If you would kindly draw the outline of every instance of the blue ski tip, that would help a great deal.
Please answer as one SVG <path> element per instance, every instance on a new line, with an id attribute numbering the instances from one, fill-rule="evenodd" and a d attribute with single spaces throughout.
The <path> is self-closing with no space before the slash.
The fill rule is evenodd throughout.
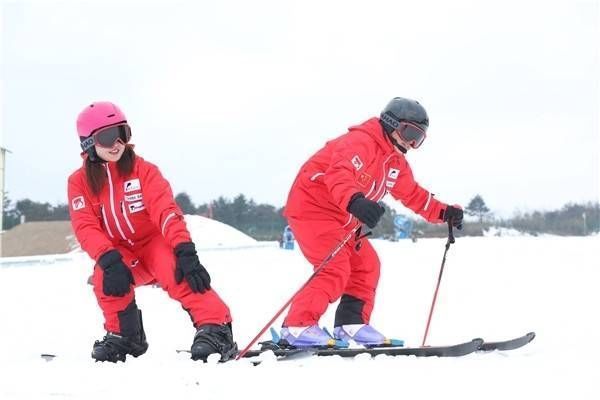
<path id="1" fill-rule="evenodd" d="M 279 343 L 280 339 L 280 337 L 276 330 L 272 327 L 271 326 L 270 331 L 272 337 L 272 341 L 275 343 Z"/>

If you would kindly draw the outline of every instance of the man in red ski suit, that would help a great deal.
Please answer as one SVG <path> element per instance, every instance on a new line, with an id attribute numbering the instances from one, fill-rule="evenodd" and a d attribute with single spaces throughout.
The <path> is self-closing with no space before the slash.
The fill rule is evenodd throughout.
<path id="1" fill-rule="evenodd" d="M 131 131 L 124 114 L 116 105 L 108 102 L 96 102 L 85 108 L 78 117 L 77 126 L 83 152 L 84 164 L 68 178 L 68 196 L 72 227 L 81 246 L 96 263 L 92 280 L 97 301 L 104 314 L 106 335 L 102 341 L 95 341 L 92 357 L 98 361 L 125 361 L 127 353 L 136 357 L 145 352 L 148 346 L 142 324 L 141 313 L 135 302 L 134 288 L 155 281 L 188 312 L 197 330 L 191 350 L 192 358 L 205 360 L 212 353 L 220 353 L 223 361 L 238 353 L 231 332 L 231 317 L 229 309 L 210 285 L 210 276 L 198 259 L 194 244 L 188 231 L 181 211 L 174 200 L 171 188 L 156 166 L 137 156 L 129 142 Z"/>
<path id="2" fill-rule="evenodd" d="M 409 149 L 419 147 L 425 138 L 429 121 L 425 110 L 417 101 L 396 97 L 386 107 L 379 118 L 373 118 L 359 125 L 351 127 L 347 133 L 329 142 L 303 165 L 292 186 L 285 209 L 285 215 L 303 254 L 316 269 L 357 225 L 363 223 L 374 229 L 385 210 L 377 203 L 388 193 L 431 223 L 441 223 L 451 218 L 455 227 L 462 224 L 462 209 L 442 203 L 415 181 L 410 167 L 404 155 Z M 318 326 L 318 321 L 330 303 L 341 298 L 335 317 L 334 338 L 342 345 L 351 340 L 364 345 L 375 345 L 385 343 L 387 339 L 369 324 L 380 273 L 380 261 L 370 242 L 360 235 L 360 229 L 294 299 L 283 325 L 281 338 L 289 344 L 297 347 L 332 345 L 332 338 Z"/>

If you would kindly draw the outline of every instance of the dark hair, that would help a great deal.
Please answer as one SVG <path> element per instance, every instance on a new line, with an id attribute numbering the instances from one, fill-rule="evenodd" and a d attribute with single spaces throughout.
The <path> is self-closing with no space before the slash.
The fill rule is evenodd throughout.
<path id="1" fill-rule="evenodd" d="M 102 162 L 92 162 L 88 156 L 85 160 L 85 169 L 87 182 L 94 195 L 99 195 L 105 184 L 107 176 Z M 117 162 L 117 168 L 121 177 L 128 177 L 133 171 L 136 156 L 132 146 L 127 144 L 121 157 Z"/>

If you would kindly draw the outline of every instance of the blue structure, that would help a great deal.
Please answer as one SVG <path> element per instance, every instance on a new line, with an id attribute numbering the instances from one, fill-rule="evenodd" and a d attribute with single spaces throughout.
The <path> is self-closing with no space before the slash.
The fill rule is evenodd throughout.
<path id="1" fill-rule="evenodd" d="M 413 221 L 402 215 L 397 215 L 394 219 L 394 224 L 395 238 L 396 240 L 405 239 L 411 239 L 412 237 L 413 225 Z"/>
<path id="2" fill-rule="evenodd" d="M 294 243 L 295 241 L 293 233 L 290 228 L 288 224 L 284 229 L 282 237 L 281 246 L 284 249 L 289 250 L 293 250 L 294 248 Z"/>

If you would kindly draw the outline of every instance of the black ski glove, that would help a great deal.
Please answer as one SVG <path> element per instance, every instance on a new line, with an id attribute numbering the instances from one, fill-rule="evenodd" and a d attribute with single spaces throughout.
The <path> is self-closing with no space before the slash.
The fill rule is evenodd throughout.
<path id="1" fill-rule="evenodd" d="M 462 229 L 463 217 L 463 211 L 460 207 L 456 206 L 447 206 L 443 214 L 443 221 L 446 222 L 451 219 L 453 226 L 460 230 Z"/>
<path id="2" fill-rule="evenodd" d="M 211 288 L 210 283 L 211 279 L 207 271 L 200 262 L 197 255 L 194 243 L 192 242 L 185 242 L 177 245 L 174 250 L 176 258 L 175 278 L 178 285 L 185 278 L 190 287 L 193 292 L 198 292 L 203 293 Z"/>
<path id="3" fill-rule="evenodd" d="M 365 198 L 363 194 L 359 192 L 353 195 L 348 203 L 347 210 L 349 212 L 370 228 L 373 229 L 377 224 L 386 210 L 376 202 Z"/>
<path id="4" fill-rule="evenodd" d="M 109 250 L 98 259 L 98 264 L 103 270 L 103 291 L 105 295 L 122 297 L 131 291 L 131 286 L 134 282 L 132 274 L 130 270 L 122 260 L 122 256 L 118 250 Z"/>

